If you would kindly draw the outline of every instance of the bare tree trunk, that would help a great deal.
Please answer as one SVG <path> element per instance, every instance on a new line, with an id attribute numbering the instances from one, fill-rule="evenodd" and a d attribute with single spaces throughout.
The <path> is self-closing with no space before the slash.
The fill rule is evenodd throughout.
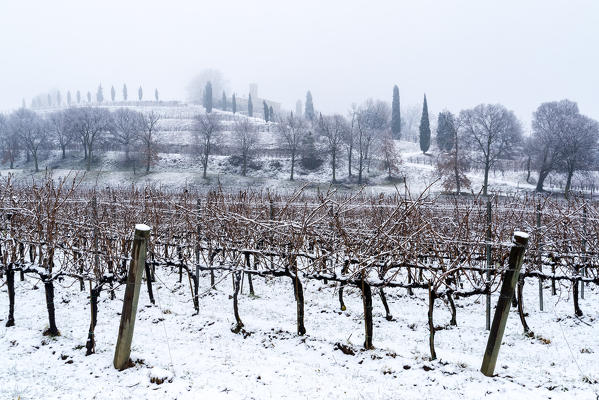
<path id="1" fill-rule="evenodd" d="M 523 295 L 524 279 L 522 275 L 519 278 L 517 289 L 518 305 L 517 303 L 518 312 L 524 332 L 528 336 L 534 336 L 534 333 L 530 329 L 526 321 L 524 312 L 523 307 Z"/>
<path id="2" fill-rule="evenodd" d="M 236 325 L 230 330 L 234 333 L 239 333 L 244 325 L 240 318 L 239 314 L 238 303 L 238 297 L 240 286 L 241 276 L 241 272 L 235 272 L 232 276 L 234 293 L 233 296 L 233 300 L 234 314 L 236 321 Z"/>
<path id="3" fill-rule="evenodd" d="M 567 179 L 564 192 L 564 196 L 567 198 L 568 198 L 571 186 L 571 183 L 574 171 L 573 169 L 569 168 L 567 174 Z"/>
<path id="4" fill-rule="evenodd" d="M 383 304 L 386 313 L 386 317 L 385 317 L 388 321 L 392 321 L 393 319 L 393 317 L 390 311 L 386 298 L 384 291 L 382 287 L 379 287 L 379 295 Z"/>
<path id="5" fill-rule="evenodd" d="M 294 179 L 294 174 L 295 156 L 295 151 L 292 151 L 291 156 L 291 169 L 290 180 L 293 181 Z"/>
<path id="6" fill-rule="evenodd" d="M 484 175 L 483 192 L 483 196 L 487 196 L 488 192 L 488 179 L 490 167 L 489 163 L 488 162 L 485 164 L 484 171 Z"/>
<path id="7" fill-rule="evenodd" d="M 447 297 L 449 303 L 451 314 L 450 326 L 457 326 L 457 322 L 456 313 L 457 315 L 455 303 L 451 294 L 449 293 L 448 292 Z"/>
<path id="8" fill-rule="evenodd" d="M 546 179 L 549 174 L 550 171 L 545 169 L 541 169 L 539 172 L 539 176 L 535 190 L 538 192 L 542 192 L 544 191 L 543 187 L 545 179 Z"/>
<path id="9" fill-rule="evenodd" d="M 297 277 L 297 270 L 295 275 L 291 274 L 291 278 L 293 283 L 294 293 L 296 301 L 297 315 L 297 335 L 303 336 L 306 332 L 304 324 L 304 302 L 303 287 L 301 282 L 298 276 Z"/>
<path id="10" fill-rule="evenodd" d="M 352 177 L 352 160 L 353 148 L 353 144 L 350 144 L 348 152 L 348 176 L 351 177 Z"/>
<path id="11" fill-rule="evenodd" d="M 364 348 L 368 350 L 375 348 L 374 347 L 372 342 L 373 336 L 372 305 L 372 301 L 371 288 L 369 284 L 365 280 L 363 276 L 361 282 L 361 287 L 363 303 L 364 310 L 365 328 L 365 337 Z"/>
<path id="12" fill-rule="evenodd" d="M 32 155 L 34 160 L 35 170 L 35 172 L 39 172 L 38 162 L 37 151 L 32 151 Z"/>
<path id="13" fill-rule="evenodd" d="M 6 271 L 6 282 L 8 290 L 9 302 L 9 311 L 8 320 L 5 326 L 10 327 L 15 325 L 14 316 L 15 300 L 14 277 L 14 272 L 12 263 L 10 263 Z"/>
<path id="14" fill-rule="evenodd" d="M 55 315 L 54 296 L 54 290 L 53 281 L 50 276 L 47 275 L 42 277 L 42 280 L 44 284 L 45 291 L 45 295 L 47 308 L 49 321 L 49 327 L 42 333 L 46 336 L 56 336 L 61 335 L 56 325 Z"/>
<path id="15" fill-rule="evenodd" d="M 435 348 L 434 338 L 435 334 L 435 330 L 433 318 L 435 295 L 432 289 L 432 284 L 429 282 L 428 290 L 429 298 L 428 316 L 429 334 L 429 347 L 431 355 L 431 359 L 434 360 L 437 358 Z"/>
<path id="16" fill-rule="evenodd" d="M 88 154 L 87 171 L 89 171 L 91 170 L 92 154 L 92 147 L 93 146 L 89 145 Z"/>
<path id="17" fill-rule="evenodd" d="M 100 294 L 101 290 L 101 286 L 92 289 L 92 284 L 90 280 L 90 299 L 91 317 L 89 330 L 88 337 L 86 344 L 86 356 L 88 356 L 95 353 L 95 328 L 97 323 L 98 303 L 98 298 Z"/>
<path id="18" fill-rule="evenodd" d="M 579 303 L 579 288 L 578 279 L 576 279 L 571 283 L 573 284 L 572 289 L 575 314 L 575 315 L 579 317 L 583 315 L 583 313 L 580 308 Z M 576 272 L 577 276 L 578 274 L 578 269 Z"/>
<path id="19" fill-rule="evenodd" d="M 336 151 L 333 151 L 332 154 L 332 182 L 335 183 L 336 181 Z"/>

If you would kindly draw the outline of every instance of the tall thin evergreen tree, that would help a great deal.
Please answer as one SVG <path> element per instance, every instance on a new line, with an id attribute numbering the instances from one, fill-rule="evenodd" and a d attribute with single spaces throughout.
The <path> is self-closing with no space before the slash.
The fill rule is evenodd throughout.
<path id="1" fill-rule="evenodd" d="M 420 135 L 419 136 L 420 148 L 423 153 L 426 154 L 430 147 L 430 142 L 431 132 L 430 128 L 428 110 L 426 94 L 424 96 L 423 108 L 419 130 Z"/>
<path id="2" fill-rule="evenodd" d="M 399 89 L 396 84 L 393 89 L 392 108 L 392 112 L 391 127 L 392 135 L 394 139 L 400 139 L 401 135 L 401 121 L 400 106 Z"/>
<path id="3" fill-rule="evenodd" d="M 306 95 L 305 112 L 305 116 L 308 120 L 313 121 L 315 117 L 312 95 L 310 91 L 307 91 Z"/>
<path id="4" fill-rule="evenodd" d="M 207 113 L 209 113 L 212 111 L 213 103 L 212 85 L 210 81 L 208 81 L 205 86 L 204 93 L 204 99 L 203 104 L 205 108 Z"/>
<path id="5" fill-rule="evenodd" d="M 226 111 L 227 109 L 227 99 L 225 91 L 223 91 L 221 103 L 221 107 L 223 111 Z"/>
<path id="6" fill-rule="evenodd" d="M 263 108 L 264 118 L 265 122 L 269 122 L 270 118 L 270 114 L 268 106 L 266 102 L 267 101 L 263 101 Z"/>
<path id="7" fill-rule="evenodd" d="M 235 114 L 237 110 L 236 103 L 236 97 L 233 93 L 231 102 L 232 110 L 233 114 Z"/>
<path id="8" fill-rule="evenodd" d="M 122 93 L 124 102 L 125 101 L 127 101 L 128 95 L 127 85 L 125 83 L 123 86 Z"/>
<path id="9" fill-rule="evenodd" d="M 438 118 L 437 129 L 437 145 L 441 151 L 449 151 L 453 149 L 454 143 L 454 138 L 455 118 L 451 112 L 447 111 L 439 112 Z"/>
<path id="10" fill-rule="evenodd" d="M 143 95 L 143 90 L 141 86 L 140 86 L 138 90 L 138 97 L 139 101 L 142 101 Z"/>
<path id="11" fill-rule="evenodd" d="M 270 106 L 269 109 L 269 117 L 270 121 L 274 121 L 274 112 L 272 106 Z"/>
<path id="12" fill-rule="evenodd" d="M 97 90 L 96 97 L 96 99 L 98 103 L 102 103 L 104 99 L 103 93 L 103 89 L 101 84 L 100 84 Z"/>
<path id="13" fill-rule="evenodd" d="M 253 116 L 253 107 L 251 94 L 249 94 L 248 101 L 248 116 L 251 117 Z"/>
<path id="14" fill-rule="evenodd" d="M 116 94 L 114 86 L 111 86 L 111 101 L 114 102 L 115 102 Z"/>
<path id="15" fill-rule="evenodd" d="M 159 93 L 156 87 L 154 94 L 156 102 L 160 101 L 159 100 Z"/>

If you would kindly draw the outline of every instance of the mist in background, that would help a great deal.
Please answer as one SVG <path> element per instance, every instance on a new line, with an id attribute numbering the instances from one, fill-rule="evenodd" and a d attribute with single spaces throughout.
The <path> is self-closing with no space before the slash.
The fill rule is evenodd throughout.
<path id="1" fill-rule="evenodd" d="M 260 96 L 282 102 L 285 108 L 293 110 L 298 99 L 304 101 L 307 89 L 313 93 L 315 109 L 328 113 L 345 113 L 351 105 L 371 97 L 391 101 L 393 84 L 399 84 L 402 105 L 418 104 L 426 91 L 430 108 L 440 111 L 445 108 L 455 112 L 480 103 L 502 103 L 527 122 L 540 102 L 567 98 L 577 101 L 582 113 L 599 119 L 599 56 L 595 45 L 599 34 L 599 3 L 594 1 L 393 1 L 225 1 L 203 2 L 181 1 L 55 1 L 3 1 L 0 5 L 0 111 L 18 108 L 24 98 L 29 106 L 32 96 L 51 91 L 93 93 L 101 83 L 106 93 L 114 86 L 119 100 L 122 86 L 125 82 L 133 99 L 140 85 L 149 99 L 157 88 L 163 100 L 187 100 L 187 86 L 197 74 L 208 68 L 219 70 L 228 83 L 227 91 L 246 96 L 251 82 L 258 83 Z"/>

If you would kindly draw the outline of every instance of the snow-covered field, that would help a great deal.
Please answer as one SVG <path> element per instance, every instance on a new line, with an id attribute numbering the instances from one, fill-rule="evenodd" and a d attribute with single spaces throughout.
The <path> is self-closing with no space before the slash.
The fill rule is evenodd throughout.
<path id="1" fill-rule="evenodd" d="M 598 292 L 594 286 L 588 288 L 580 306 L 586 314 L 580 319 L 573 317 L 573 308 L 566 289 L 554 297 L 545 292 L 545 312 L 538 312 L 536 283 L 526 283 L 525 294 L 528 322 L 537 338 L 524 337 L 516 311 L 510 314 L 494 378 L 488 378 L 478 372 L 488 336 L 484 328 L 484 298 L 458 299 L 458 326 L 437 331 L 436 338 L 438 360 L 430 362 L 428 349 L 427 304 L 424 291 L 417 291 L 411 298 L 402 290 L 387 290 L 394 321 L 386 321 L 378 297 L 374 299 L 374 351 L 361 350 L 364 334 L 360 293 L 354 289 L 346 290 L 347 311 L 339 312 L 335 286 L 306 281 L 305 289 L 307 334 L 301 338 L 295 334 L 295 306 L 291 282 L 288 278 L 253 279 L 257 297 L 249 297 L 246 286 L 240 298 L 240 313 L 245 326 L 245 334 L 233 334 L 230 330 L 233 320 L 230 277 L 223 275 L 216 291 L 208 291 L 208 277 L 202 278 L 199 316 L 194 314 L 188 283 L 178 284 L 176 274 L 162 270 L 155 285 L 156 306 L 151 306 L 142 284 L 132 352 L 134 367 L 118 373 L 112 366 L 123 295 L 122 287 L 116 291 L 116 300 L 110 300 L 107 292 L 103 292 L 99 306 L 96 353 L 86 358 L 85 348 L 90 312 L 87 292 L 79 292 L 78 285 L 64 280 L 56 289 L 57 322 L 62 335 L 53 339 L 41 335 L 47 322 L 43 287 L 32 278 L 16 282 L 16 327 L 4 328 L 8 302 L 6 287 L 0 288 L 0 399 L 407 399 L 596 399 L 599 392 L 597 355 L 599 351 Z M 448 324 L 450 315 L 446 304 L 436 301 L 435 323 L 442 326 Z M 356 355 L 347 355 L 335 348 L 337 343 L 349 346 Z M 162 384 L 151 383 L 152 378 L 166 379 Z"/>

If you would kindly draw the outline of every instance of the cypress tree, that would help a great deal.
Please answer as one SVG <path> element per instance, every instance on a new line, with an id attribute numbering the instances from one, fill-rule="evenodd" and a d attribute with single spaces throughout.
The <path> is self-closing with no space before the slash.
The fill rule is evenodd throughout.
<path id="1" fill-rule="evenodd" d="M 102 84 L 100 84 L 97 90 L 96 97 L 98 103 L 102 103 L 104 99 L 103 94 L 103 89 L 101 85 Z"/>
<path id="2" fill-rule="evenodd" d="M 235 114 L 237 110 L 236 109 L 236 97 L 234 93 L 232 96 L 231 106 L 232 104 L 232 110 L 233 114 Z"/>
<path id="3" fill-rule="evenodd" d="M 267 104 L 264 100 L 263 103 L 263 108 L 264 118 L 265 122 L 269 122 L 270 118 L 269 109 Z"/>
<path id="4" fill-rule="evenodd" d="M 322 160 L 320 159 L 319 154 L 316 148 L 315 139 L 311 131 L 307 133 L 304 137 L 301 142 L 301 163 L 302 167 L 306 169 L 313 170 L 317 169 L 322 164 Z"/>
<path id="5" fill-rule="evenodd" d="M 125 83 L 123 86 L 122 93 L 124 102 L 125 101 L 127 101 L 128 95 L 127 85 Z"/>
<path id="6" fill-rule="evenodd" d="M 206 110 L 207 113 L 210 113 L 212 110 L 213 104 L 212 85 L 210 81 L 206 83 L 206 84 L 204 92 L 204 106 Z"/>
<path id="7" fill-rule="evenodd" d="M 394 139 L 400 139 L 401 135 L 401 122 L 400 105 L 399 90 L 396 84 L 393 89 L 392 108 L 392 114 L 391 127 L 392 135 Z"/>
<path id="8" fill-rule="evenodd" d="M 419 137 L 420 147 L 423 154 L 427 154 L 426 153 L 430 147 L 430 138 L 431 134 L 429 121 L 428 110 L 426 95 L 424 95 L 424 99 L 423 108 L 419 130 L 420 135 Z"/>
<path id="9" fill-rule="evenodd" d="M 221 101 L 222 110 L 225 111 L 227 110 L 227 99 L 225 91 L 223 91 L 222 98 L 222 103 Z"/>
<path id="10" fill-rule="evenodd" d="M 160 101 L 159 100 L 159 93 L 156 87 L 155 92 L 155 94 L 154 92 L 156 102 Z"/>
<path id="11" fill-rule="evenodd" d="M 306 95 L 305 112 L 305 116 L 308 120 L 313 121 L 315 116 L 315 115 L 312 96 L 310 91 L 308 91 Z"/>
<path id="12" fill-rule="evenodd" d="M 274 112 L 272 106 L 270 106 L 269 109 L 269 115 L 270 121 L 274 121 Z"/>
<path id="13" fill-rule="evenodd" d="M 437 139 L 437 144 L 440 150 L 445 151 L 449 151 L 453 148 L 454 144 L 454 117 L 452 113 L 448 111 L 444 111 L 438 114 Z"/>
<path id="14" fill-rule="evenodd" d="M 138 97 L 139 101 L 141 101 L 143 97 L 143 90 L 141 86 L 140 86 L 138 90 Z"/>
<path id="15" fill-rule="evenodd" d="M 111 86 L 111 101 L 114 102 L 115 100 L 116 94 L 114 86 Z"/>
<path id="16" fill-rule="evenodd" d="M 251 94 L 249 94 L 248 101 L 248 116 L 251 117 L 253 116 L 253 107 Z"/>

